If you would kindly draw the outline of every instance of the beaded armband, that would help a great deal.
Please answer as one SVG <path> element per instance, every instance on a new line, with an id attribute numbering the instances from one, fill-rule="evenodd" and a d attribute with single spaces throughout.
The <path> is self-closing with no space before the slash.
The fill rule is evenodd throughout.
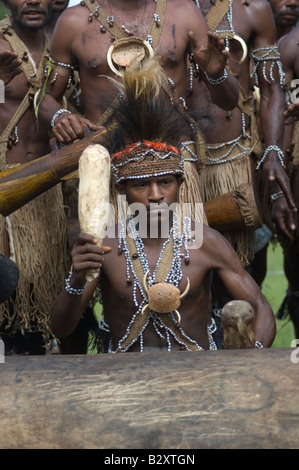
<path id="1" fill-rule="evenodd" d="M 219 85 L 223 83 L 227 78 L 228 77 L 228 73 L 226 69 L 224 69 L 222 76 L 216 79 L 211 78 L 206 72 L 206 71 L 203 72 L 206 79 L 210 84 L 215 85 Z"/>
<path id="2" fill-rule="evenodd" d="M 68 90 L 70 88 L 72 83 L 74 83 L 74 68 L 72 65 L 54 61 L 51 57 L 49 57 L 44 70 L 44 74 L 47 81 L 50 80 L 50 84 L 52 85 L 56 82 L 58 75 L 66 76 L 68 77 L 68 81 L 67 88 Z"/>
<path id="3" fill-rule="evenodd" d="M 263 349 L 264 347 L 261 342 L 257 341 L 254 342 L 254 347 L 258 349 Z"/>
<path id="4" fill-rule="evenodd" d="M 284 162 L 284 155 L 283 151 L 277 146 L 275 145 L 271 145 L 267 147 L 262 157 L 257 164 L 256 169 L 258 170 L 263 163 L 264 163 L 270 151 L 276 151 L 278 155 L 279 160 L 283 168 L 285 167 Z"/>
<path id="5" fill-rule="evenodd" d="M 262 68 L 262 74 L 264 79 L 267 83 L 271 83 L 275 81 L 273 74 L 274 66 L 276 65 L 278 69 L 280 81 L 280 85 L 283 86 L 285 83 L 285 74 L 284 74 L 277 45 L 273 45 L 269 46 L 263 47 L 251 51 L 250 55 L 253 61 L 253 71 L 250 77 L 254 79 L 256 85 L 259 86 L 257 70 L 260 65 Z M 267 63 L 269 65 L 267 68 Z"/>
<path id="6" fill-rule="evenodd" d="M 74 295 L 82 295 L 86 288 L 87 283 L 85 283 L 85 284 L 82 288 L 78 289 L 71 287 L 70 283 L 71 275 L 72 277 L 72 273 L 71 271 L 69 275 L 65 280 L 65 289 L 67 293 Z"/>
<path id="7" fill-rule="evenodd" d="M 71 113 L 70 111 L 64 108 L 62 108 L 58 110 L 53 116 L 51 120 L 51 127 L 52 129 L 55 125 L 55 121 L 58 116 L 63 113 Z"/>

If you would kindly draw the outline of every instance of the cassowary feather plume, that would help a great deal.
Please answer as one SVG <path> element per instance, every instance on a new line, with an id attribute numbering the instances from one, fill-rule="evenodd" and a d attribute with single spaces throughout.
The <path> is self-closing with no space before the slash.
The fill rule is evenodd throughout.
<path id="1" fill-rule="evenodd" d="M 182 138 L 190 138 L 191 132 L 190 126 L 187 120 L 171 102 L 169 97 L 162 87 L 164 73 L 160 65 L 158 55 L 148 59 L 141 64 L 134 60 L 125 71 L 122 84 L 115 82 L 120 92 L 120 98 L 114 108 L 112 116 L 113 121 L 117 121 L 118 125 L 116 130 L 109 137 L 110 142 L 109 149 L 110 153 L 119 152 L 128 145 L 145 140 L 156 142 L 160 142 L 178 147 Z"/>

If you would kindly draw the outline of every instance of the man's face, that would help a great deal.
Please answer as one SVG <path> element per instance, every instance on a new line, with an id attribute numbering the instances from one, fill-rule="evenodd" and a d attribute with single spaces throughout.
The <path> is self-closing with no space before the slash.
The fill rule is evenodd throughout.
<path id="1" fill-rule="evenodd" d="M 23 29 L 34 30 L 40 29 L 44 27 L 48 22 L 51 16 L 52 12 L 52 4 L 51 0 L 9 0 L 7 3 L 7 7 L 10 9 L 13 22 L 14 25 L 17 25 Z"/>
<path id="2" fill-rule="evenodd" d="M 291 26 L 295 25 L 299 17 L 299 0 L 269 0 L 272 8 L 275 20 L 276 25 L 284 27 Z"/>
<path id="3" fill-rule="evenodd" d="M 52 0 L 52 7 L 53 13 L 62 13 L 67 7 L 69 3 L 69 0 Z"/>
<path id="4" fill-rule="evenodd" d="M 128 203 L 134 211 L 143 212 L 146 223 L 161 223 L 164 219 L 168 221 L 171 214 L 168 209 L 178 201 L 178 193 L 180 185 L 183 181 L 183 178 L 178 178 L 172 174 L 162 176 L 127 180 L 125 183 L 118 185 L 119 191 L 120 193 L 125 195 Z M 138 207 L 140 204 L 140 211 L 139 211 Z"/>

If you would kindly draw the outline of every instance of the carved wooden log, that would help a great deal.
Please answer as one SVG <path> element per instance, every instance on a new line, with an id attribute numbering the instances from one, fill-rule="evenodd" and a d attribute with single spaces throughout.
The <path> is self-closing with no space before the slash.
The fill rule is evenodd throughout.
<path id="1" fill-rule="evenodd" d="M 299 382 L 298 365 L 291 362 L 292 348 L 258 350 L 254 349 L 194 352 L 158 352 L 130 353 L 92 356 L 11 356 L 5 358 L 5 364 L 0 364 L 1 371 L 0 392 L 0 448 L 5 449 L 94 449 L 105 449 L 105 455 L 110 455 L 117 449 L 150 449 L 192 449 L 217 448 L 241 449 L 272 448 L 298 448 L 299 436 L 299 405 L 298 396 Z"/>

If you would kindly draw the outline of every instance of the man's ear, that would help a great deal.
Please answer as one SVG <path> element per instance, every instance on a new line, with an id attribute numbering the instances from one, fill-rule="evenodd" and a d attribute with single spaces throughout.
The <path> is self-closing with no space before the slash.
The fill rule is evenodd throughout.
<path id="1" fill-rule="evenodd" d="M 115 186 L 119 194 L 124 195 L 125 193 L 125 183 L 116 183 Z"/>

